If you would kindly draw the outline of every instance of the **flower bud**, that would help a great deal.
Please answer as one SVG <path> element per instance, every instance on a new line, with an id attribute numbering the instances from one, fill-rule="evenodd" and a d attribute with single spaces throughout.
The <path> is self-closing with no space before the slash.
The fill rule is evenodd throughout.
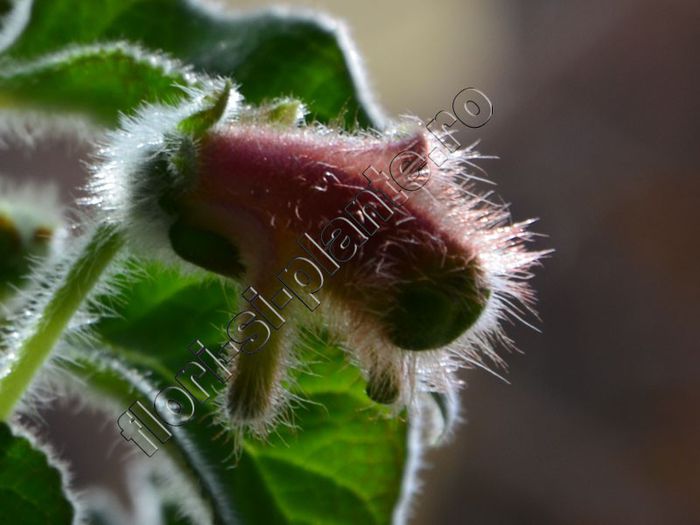
<path id="1" fill-rule="evenodd" d="M 95 202 L 112 211 L 124 209 L 137 245 L 166 244 L 167 251 L 192 264 L 251 285 L 285 323 L 272 329 L 264 348 L 254 354 L 238 353 L 226 405 L 233 419 L 259 428 L 258 423 L 278 415 L 284 394 L 280 386 L 291 358 L 285 335 L 322 303 L 329 326 L 334 327 L 366 371 L 368 396 L 385 404 L 409 402 L 414 390 L 449 391 L 455 383 L 453 376 L 458 365 L 473 362 L 479 351 L 495 358 L 490 342 L 501 338 L 500 319 L 520 301 L 527 305 L 532 297 L 525 281 L 541 253 L 528 253 L 522 244 L 529 238 L 524 225 L 510 225 L 507 210 L 478 195 L 466 166 L 478 153 L 466 149 L 438 164 L 429 158 L 439 141 L 421 125 L 408 120 L 382 133 L 349 134 L 323 126 L 301 126 L 304 113 L 301 103 L 287 99 L 256 108 L 244 106 L 227 83 L 220 83 L 208 92 L 194 93 L 190 106 L 176 109 L 149 108 L 104 152 L 108 160 L 99 172 Z M 140 140 L 141 156 L 132 162 L 117 160 L 128 136 L 138 135 L 138 123 L 156 115 L 165 123 L 162 130 L 149 128 Z M 128 182 L 123 201 L 107 205 L 106 188 L 114 189 L 113 175 Z"/>
<path id="2" fill-rule="evenodd" d="M 400 397 L 402 392 L 401 379 L 401 374 L 390 365 L 388 366 L 377 366 L 370 368 L 369 375 L 367 382 L 366 393 L 370 399 L 378 403 L 389 405 L 394 404 Z"/>

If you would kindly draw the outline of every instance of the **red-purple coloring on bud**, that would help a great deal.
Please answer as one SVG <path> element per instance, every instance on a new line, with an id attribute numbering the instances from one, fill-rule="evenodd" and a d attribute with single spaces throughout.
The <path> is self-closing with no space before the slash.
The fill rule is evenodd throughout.
<path id="1" fill-rule="evenodd" d="M 320 315 L 329 329 L 339 337 L 368 378 L 367 394 L 376 401 L 401 407 L 411 402 L 416 391 L 446 392 L 459 382 L 453 376 L 460 365 L 480 364 L 483 354 L 497 361 L 492 342 L 504 339 L 499 323 L 508 313 L 518 316 L 518 303 L 528 308 L 533 298 L 526 282 L 530 269 L 542 254 L 525 250 L 526 223 L 512 225 L 507 210 L 479 194 L 467 167 L 478 154 L 470 149 L 456 151 L 437 164 L 429 156 L 440 145 L 438 139 L 417 121 L 407 120 L 384 132 L 350 134 L 320 125 L 303 125 L 303 106 L 289 99 L 258 108 L 246 107 L 227 83 L 193 95 L 191 105 L 178 109 L 148 108 L 116 134 L 103 152 L 106 162 L 98 173 L 95 201 L 115 219 L 131 224 L 134 245 L 156 246 L 190 263 L 250 285 L 242 294 L 250 308 L 233 319 L 228 336 L 238 349 L 225 405 L 234 421 L 261 432 L 285 405 L 284 377 L 288 366 L 294 364 L 292 345 L 295 327 Z M 136 146 L 132 138 L 153 114 L 160 116 L 161 127 L 150 125 Z M 128 147 L 141 149 L 134 159 L 119 158 Z"/>

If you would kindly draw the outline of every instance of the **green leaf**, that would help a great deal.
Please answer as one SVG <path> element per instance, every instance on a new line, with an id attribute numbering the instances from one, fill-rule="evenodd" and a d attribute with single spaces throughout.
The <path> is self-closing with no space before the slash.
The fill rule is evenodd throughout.
<path id="1" fill-rule="evenodd" d="M 194 67 L 200 74 L 225 76 L 234 79 L 248 102 L 258 103 L 281 96 L 290 96 L 303 100 L 307 105 L 313 118 L 323 122 L 336 120 L 343 112 L 346 125 L 377 126 L 379 119 L 369 107 L 347 40 L 337 24 L 318 17 L 296 15 L 276 10 L 237 16 L 227 13 L 216 13 L 190 0 L 103 0 L 99 2 L 87 2 L 80 0 L 33 0 L 30 19 L 22 33 L 5 52 L 5 57 L 15 61 L 32 59 L 71 46 L 123 41 L 138 45 L 153 53 L 164 52 Z M 138 81 L 132 88 L 121 76 L 112 81 L 115 93 L 118 88 L 139 89 Z M 152 89 L 157 90 L 162 81 L 156 81 Z M 109 83 L 110 77 L 103 77 L 102 82 Z M 4 91 L 0 85 L 0 97 Z M 117 106 L 119 98 L 112 105 Z"/>
<path id="2" fill-rule="evenodd" d="M 189 477 L 200 481 L 218 523 L 234 523 L 235 514 L 246 524 L 293 523 L 389 523 L 399 495 L 407 453 L 406 442 L 407 424 L 401 418 L 389 417 L 385 408 L 370 401 L 364 393 L 365 385 L 357 369 L 347 363 L 339 348 L 310 336 L 299 347 L 301 361 L 309 366 L 297 375 L 293 392 L 305 400 L 294 412 L 295 429 L 280 425 L 266 443 L 245 437 L 239 462 L 233 469 L 233 432 L 212 425 L 216 408 L 211 400 L 197 403 L 194 419 L 179 427 L 171 427 L 174 437 L 156 453 L 170 455 Z M 215 343 L 222 342 L 222 329 L 236 311 L 231 303 L 236 291 L 217 279 L 192 275 L 184 276 L 155 264 L 149 264 L 132 277 L 122 296 L 112 303 L 116 315 L 97 324 L 95 331 L 105 343 L 105 351 L 76 351 L 71 368 L 88 379 L 91 385 L 121 402 L 126 410 L 137 399 L 149 407 L 159 389 L 175 384 L 175 375 L 192 357 L 187 348 L 196 337 L 216 349 Z"/>
<path id="3" fill-rule="evenodd" d="M 61 472 L 51 464 L 44 453 L 36 449 L 28 439 L 14 435 L 7 424 L 0 422 L 0 514 L 4 523 L 13 523 L 25 525 L 59 525 L 72 523 L 74 511 L 62 488 L 62 479 Z"/>
<path id="4" fill-rule="evenodd" d="M 33 0 L 26 28 L 0 56 L 0 107 L 37 107 L 84 112 L 111 126 L 120 112 L 131 113 L 143 102 L 177 102 L 184 94 L 176 85 L 196 86 L 215 74 L 233 78 L 250 104 L 287 96 L 304 101 L 313 119 L 326 122 L 342 117 L 347 127 L 380 124 L 369 108 L 339 31 L 331 24 L 314 17 L 286 15 L 278 11 L 242 16 L 213 14 L 187 0 L 105 0 L 97 3 L 74 0 Z M 293 411 L 295 428 L 280 425 L 265 443 L 245 436 L 239 462 L 234 466 L 234 432 L 212 424 L 218 414 L 211 400 L 198 403 L 195 419 L 182 427 L 171 427 L 174 436 L 158 453 L 171 458 L 211 507 L 215 523 L 389 523 L 399 498 L 407 454 L 407 422 L 368 400 L 359 370 L 348 364 L 339 348 L 322 339 L 312 338 L 299 345 L 298 354 L 305 368 L 294 377 L 293 393 L 305 401 Z M 214 348 L 224 340 L 223 330 L 235 311 L 237 289 L 221 280 L 196 274 L 182 274 L 159 265 L 133 262 L 128 284 L 118 299 L 103 298 L 116 315 L 101 319 L 94 327 L 96 349 L 74 344 L 67 366 L 91 387 L 122 403 L 125 410 L 137 399 L 150 406 L 158 390 L 175 384 L 175 375 L 192 357 L 186 349 L 195 338 Z"/>
<path id="5" fill-rule="evenodd" d="M 179 86 L 191 86 L 196 84 L 193 75 L 177 63 L 157 55 L 149 55 L 137 48 L 122 44 L 79 47 L 20 64 L 10 64 L 0 68 L 0 107 L 40 107 L 57 110 L 86 112 L 104 124 L 115 125 L 118 121 L 119 113 L 130 113 L 143 103 L 161 101 L 176 102 L 184 97 L 185 93 Z"/>

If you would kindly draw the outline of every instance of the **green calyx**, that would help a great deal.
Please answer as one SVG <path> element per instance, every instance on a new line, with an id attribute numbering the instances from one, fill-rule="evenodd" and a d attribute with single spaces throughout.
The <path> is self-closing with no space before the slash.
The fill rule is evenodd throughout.
<path id="1" fill-rule="evenodd" d="M 164 137 L 164 148 L 153 156 L 144 167 L 144 171 L 135 182 L 136 187 L 135 199 L 139 201 L 148 201 L 147 196 L 157 195 L 158 205 L 171 216 L 179 216 L 182 207 L 181 202 L 182 196 L 192 189 L 196 183 L 199 169 L 198 143 L 223 116 L 229 100 L 232 87 L 230 81 L 226 80 L 221 87 L 207 95 L 204 100 L 204 107 L 181 120 L 176 127 Z"/>
<path id="2" fill-rule="evenodd" d="M 423 280 L 410 280 L 399 285 L 392 299 L 392 304 L 383 319 L 387 328 L 389 337 L 394 344 L 406 350 L 428 350 L 442 347 L 455 340 L 476 323 L 484 309 L 491 292 L 480 284 L 481 273 L 476 262 L 472 259 L 462 268 L 436 272 Z"/>
<path id="3" fill-rule="evenodd" d="M 244 123 L 249 122 L 254 122 L 278 125 L 284 127 L 291 127 L 297 125 L 303 118 L 306 111 L 304 104 L 299 100 L 291 98 L 281 98 L 255 108 L 255 109 L 244 112 L 240 115 L 240 121 Z"/>
<path id="4" fill-rule="evenodd" d="M 205 107 L 199 111 L 182 120 L 178 125 L 178 131 L 182 133 L 195 137 L 199 137 L 206 133 L 210 128 L 220 120 L 224 113 L 228 103 L 232 85 L 230 80 L 226 80 L 222 88 L 213 92 L 206 97 Z"/>
<path id="5" fill-rule="evenodd" d="M 145 176 L 138 181 L 138 195 L 157 195 L 157 204 L 169 217 L 171 221 L 167 234 L 170 245 L 174 252 L 187 262 L 227 277 L 238 278 L 244 273 L 245 269 L 241 261 L 240 252 L 235 244 L 223 236 L 199 225 L 189 219 L 185 200 L 189 192 L 196 188 L 200 168 L 199 161 L 198 143 L 223 116 L 229 100 L 232 87 L 231 82 L 227 80 L 220 89 L 215 90 L 206 96 L 203 108 L 180 121 L 175 130 L 165 136 L 165 148 L 151 159 L 145 167 Z M 149 210 L 142 210 L 144 218 L 150 216 Z M 137 199 L 147 203 L 147 199 Z"/>

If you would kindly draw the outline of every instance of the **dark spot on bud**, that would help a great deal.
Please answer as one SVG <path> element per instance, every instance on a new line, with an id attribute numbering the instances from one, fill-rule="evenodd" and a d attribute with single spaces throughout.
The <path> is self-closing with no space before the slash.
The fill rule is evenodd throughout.
<path id="1" fill-rule="evenodd" d="M 226 407 L 229 415 L 233 421 L 240 422 L 249 422 L 265 417 L 269 406 L 268 400 L 257 395 L 257 391 L 253 390 L 247 390 L 237 385 L 232 385 L 228 390 Z"/>
<path id="2" fill-rule="evenodd" d="M 236 279 L 241 277 L 245 271 L 245 267 L 241 261 L 240 252 L 237 246 L 226 238 L 218 234 L 189 223 L 184 218 L 180 218 L 170 227 L 169 237 L 172 248 L 178 255 L 187 261 L 210 271 Z"/>
<path id="3" fill-rule="evenodd" d="M 51 240 L 52 236 L 53 236 L 53 232 L 50 228 L 46 227 L 39 227 L 34 230 L 33 236 L 33 241 L 39 243 L 45 243 Z"/>
<path id="4" fill-rule="evenodd" d="M 265 419 L 269 414 L 273 401 L 273 394 L 275 378 L 275 371 L 279 356 L 278 348 L 274 344 L 261 352 L 254 354 L 239 354 L 238 360 L 226 394 L 226 409 L 232 420 L 239 423 L 252 422 Z"/>
<path id="5" fill-rule="evenodd" d="M 391 405 L 398 400 L 400 393 L 400 379 L 393 369 L 388 368 L 380 370 L 371 370 L 366 388 L 366 395 L 376 403 Z"/>
<path id="6" fill-rule="evenodd" d="M 480 273 L 475 261 L 471 261 L 462 269 L 444 269 L 421 280 L 409 280 L 399 285 L 391 306 L 384 317 L 391 341 L 399 347 L 409 350 L 425 350 L 437 348 L 447 345 L 456 339 L 472 326 L 478 319 L 486 305 L 490 292 L 479 285 Z"/>

